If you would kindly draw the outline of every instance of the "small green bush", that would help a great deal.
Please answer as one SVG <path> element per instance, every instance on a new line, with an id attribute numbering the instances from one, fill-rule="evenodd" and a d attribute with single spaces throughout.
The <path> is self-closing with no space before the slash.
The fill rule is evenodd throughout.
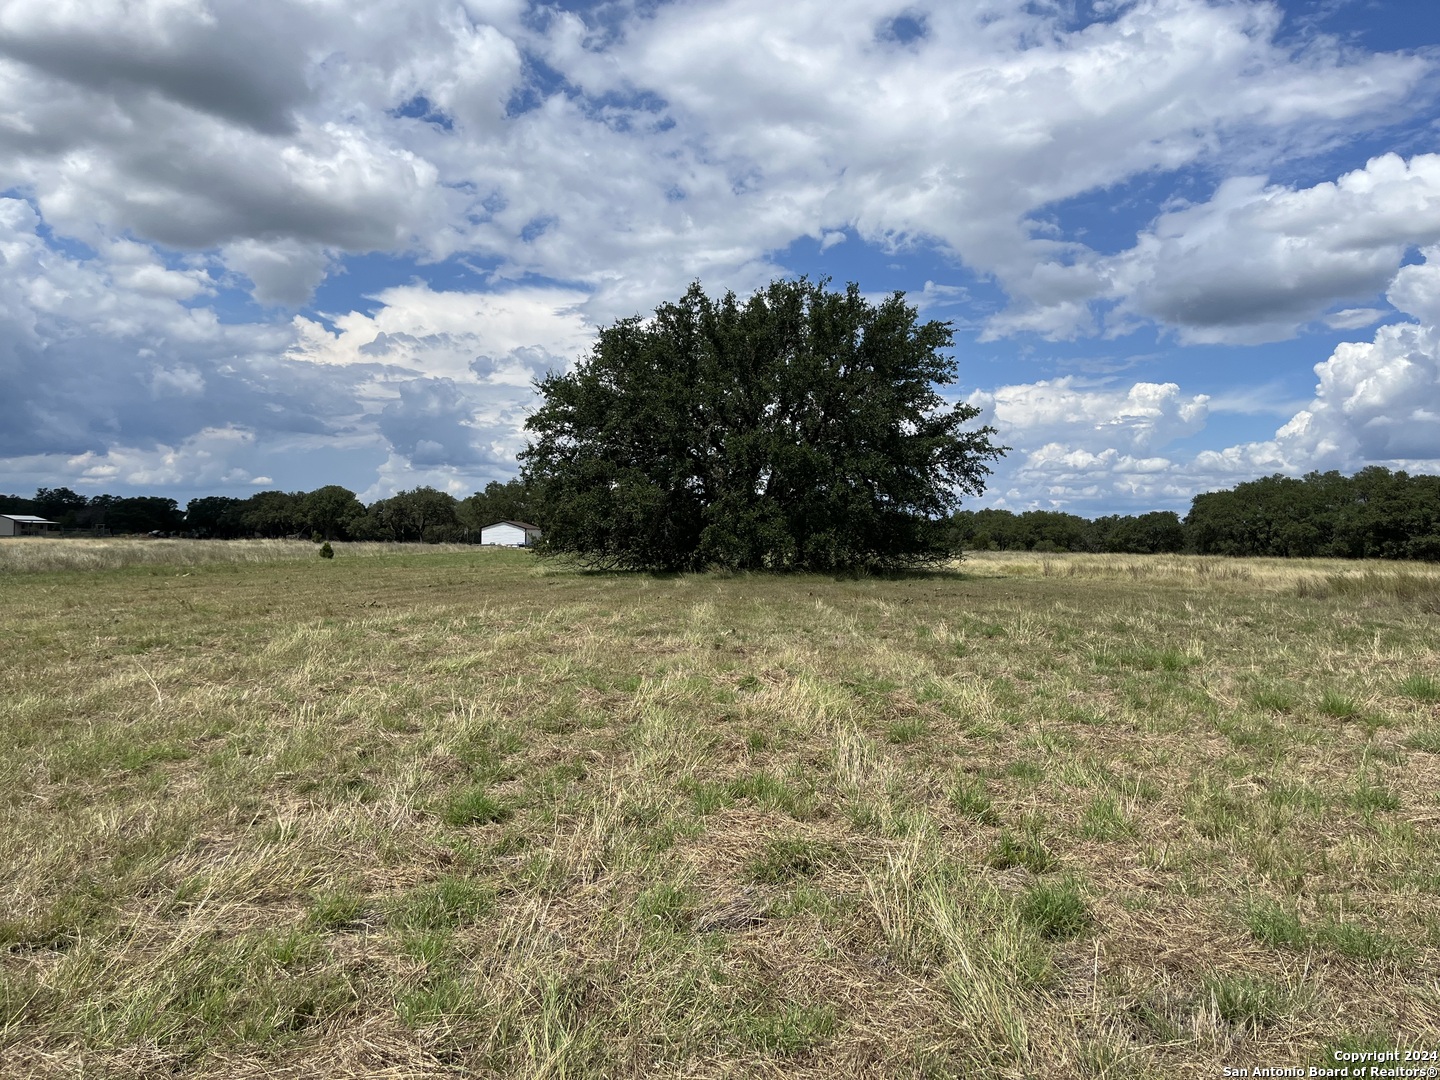
<path id="1" fill-rule="evenodd" d="M 330 542 L 326 540 L 319 549 L 319 556 L 323 559 L 333 559 L 335 555 L 333 548 Z"/>

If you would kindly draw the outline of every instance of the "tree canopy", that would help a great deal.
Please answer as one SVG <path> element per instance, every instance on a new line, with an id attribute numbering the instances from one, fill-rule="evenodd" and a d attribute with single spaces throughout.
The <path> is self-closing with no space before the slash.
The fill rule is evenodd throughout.
<path id="1" fill-rule="evenodd" d="M 546 508 L 545 551 L 570 555 L 593 567 L 640 569 L 757 568 L 824 570 L 913 566 L 949 557 L 955 548 L 944 519 L 965 495 L 981 494 L 990 463 L 1005 451 L 991 443 L 992 427 L 967 428 L 979 410 L 964 404 L 947 405 L 935 389 L 956 379 L 949 325 L 921 321 L 899 292 L 874 305 L 852 284 L 842 293 L 804 279 L 774 282 L 742 303 L 731 292 L 715 301 L 694 284 L 678 302 L 661 305 L 651 319 L 628 318 L 602 330 L 592 351 L 568 374 L 550 374 L 536 385 L 544 401 L 526 423 L 534 439 L 521 456 L 524 476 Z"/>
<path id="2" fill-rule="evenodd" d="M 1278 474 L 1239 484 L 1233 489 L 1196 495 L 1186 521 L 1191 547 L 1199 553 L 1245 556 L 1316 556 L 1440 560 L 1440 476 L 1410 474 L 1373 465 L 1348 478 L 1337 472 L 1313 472 L 1299 479 Z"/>

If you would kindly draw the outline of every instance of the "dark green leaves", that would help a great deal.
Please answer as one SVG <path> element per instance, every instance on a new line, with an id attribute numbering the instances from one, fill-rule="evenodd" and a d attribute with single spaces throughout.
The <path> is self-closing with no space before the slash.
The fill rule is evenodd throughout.
<path id="1" fill-rule="evenodd" d="M 526 478 L 541 494 L 547 510 L 546 548 L 598 567 L 639 569 L 758 568 L 826 570 L 911 566 L 948 557 L 952 549 L 939 519 L 956 507 L 960 493 L 979 494 L 990 462 L 1003 452 L 989 441 L 993 429 L 964 430 L 978 411 L 964 404 L 947 407 L 934 387 L 955 381 L 955 362 L 941 353 L 952 338 L 946 323 L 921 323 L 899 293 L 874 306 L 852 284 L 843 294 L 803 280 L 775 282 L 742 304 L 731 294 L 713 301 L 695 284 L 678 303 L 662 305 L 651 320 L 628 319 L 603 330 L 594 351 L 569 375 L 550 375 L 538 385 L 545 402 L 526 424 L 536 439 L 522 456 Z"/>

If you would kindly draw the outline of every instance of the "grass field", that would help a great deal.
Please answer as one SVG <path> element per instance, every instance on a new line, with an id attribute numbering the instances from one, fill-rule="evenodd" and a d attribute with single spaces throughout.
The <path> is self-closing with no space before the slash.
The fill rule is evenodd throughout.
<path id="1" fill-rule="evenodd" d="M 0 544 L 0 1075 L 89 1077 L 1221 1076 L 1221 1066 L 1332 1066 L 1334 1049 L 1440 1048 L 1440 568 L 1158 557 L 981 555 L 954 572 L 898 578 L 589 575 L 538 565 L 522 551 L 348 550 L 326 563 L 307 544 L 242 559 L 225 545 L 121 546 L 87 563 L 83 542 L 44 541 L 52 550 Z"/>

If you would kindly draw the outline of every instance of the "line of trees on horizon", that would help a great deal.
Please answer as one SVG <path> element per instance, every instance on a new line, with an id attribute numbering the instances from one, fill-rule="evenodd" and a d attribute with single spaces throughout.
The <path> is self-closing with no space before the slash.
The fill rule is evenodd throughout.
<path id="1" fill-rule="evenodd" d="M 992 509 L 957 512 L 951 519 L 958 541 L 969 550 L 1024 550 L 1046 552 L 1183 553 L 1234 556 L 1318 557 L 1440 560 L 1440 476 L 1407 473 L 1373 465 L 1348 478 L 1337 471 L 1311 473 L 1301 478 L 1275 475 L 1238 484 L 1235 488 L 1196 495 L 1185 518 L 1171 511 L 1086 518 L 1064 512 L 1035 510 L 1021 513 Z"/>
<path id="2" fill-rule="evenodd" d="M 532 493 L 520 480 L 489 483 L 484 490 L 461 499 L 432 487 L 421 486 L 365 505 L 351 489 L 331 484 L 308 492 L 260 491 L 246 498 L 211 496 L 191 499 L 183 511 L 175 499 L 152 496 L 118 497 L 104 494 L 88 498 L 67 488 L 40 488 L 32 498 L 0 494 L 0 513 L 35 514 L 57 522 L 65 530 L 113 534 L 162 534 L 214 539 L 303 537 L 321 540 L 372 540 L 437 543 L 444 542 L 479 543 L 481 528 L 500 520 L 532 521 L 538 510 Z"/>
<path id="3" fill-rule="evenodd" d="M 1244 556 L 1374 558 L 1440 561 L 1440 476 L 1369 467 L 1350 477 L 1334 471 L 1294 478 L 1278 474 L 1196 496 L 1185 518 L 1172 511 L 1088 518 L 1060 511 L 958 510 L 947 519 L 953 541 L 960 549 L 1040 552 L 1187 553 Z M 432 487 L 418 487 L 366 505 L 348 488 L 330 484 L 309 492 L 262 491 L 243 499 L 214 495 L 191 500 L 183 510 L 174 499 L 155 496 L 84 496 L 64 487 L 39 489 L 32 498 L 0 494 L 0 513 L 36 514 L 58 522 L 66 530 L 129 534 L 157 533 L 219 539 L 301 537 L 320 539 L 479 543 L 481 528 L 500 520 L 521 520 L 545 527 L 548 516 L 539 493 L 521 479 L 494 483 L 462 500 Z"/>

